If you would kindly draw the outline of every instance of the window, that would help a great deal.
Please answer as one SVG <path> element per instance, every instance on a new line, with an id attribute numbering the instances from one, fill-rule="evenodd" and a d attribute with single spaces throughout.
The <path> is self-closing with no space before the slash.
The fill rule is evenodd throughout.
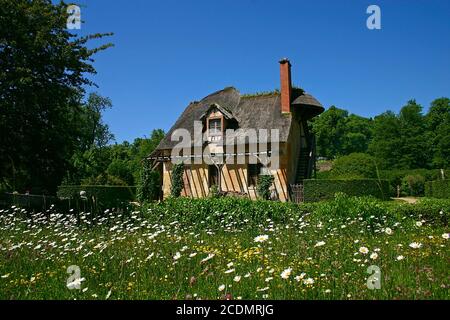
<path id="1" fill-rule="evenodd" d="M 257 164 L 249 164 L 248 167 L 248 186 L 251 187 L 255 187 L 257 184 L 258 177 L 261 171 L 261 164 L 259 163 Z"/>
<path id="2" fill-rule="evenodd" d="M 209 122 L 209 134 L 212 135 L 221 135 L 222 133 L 222 120 L 220 119 L 210 119 Z"/>
<path id="3" fill-rule="evenodd" d="M 210 165 L 208 170 L 209 174 L 209 187 L 211 187 L 214 185 L 218 186 L 219 184 L 219 175 L 218 168 L 214 165 Z"/>

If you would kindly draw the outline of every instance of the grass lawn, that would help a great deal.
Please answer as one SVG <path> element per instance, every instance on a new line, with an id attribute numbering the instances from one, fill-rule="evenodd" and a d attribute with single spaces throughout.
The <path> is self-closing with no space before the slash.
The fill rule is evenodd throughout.
<path id="1" fill-rule="evenodd" d="M 391 214 L 389 209 L 402 204 L 392 203 L 386 206 L 377 201 L 369 202 L 370 206 L 380 206 L 373 212 L 351 204 L 360 200 L 346 200 L 350 203 L 347 216 L 339 213 L 336 201 L 321 205 L 309 213 L 303 211 L 282 219 L 272 218 L 269 211 L 265 217 L 236 217 L 231 207 L 215 214 L 215 223 L 203 218 L 194 225 L 168 211 L 164 215 L 151 207 L 138 211 L 123 214 L 108 212 L 102 217 L 93 217 L 89 214 L 81 214 L 78 222 L 75 215 L 63 214 L 53 211 L 46 213 L 30 214 L 19 208 L 0 210 L 0 299 L 280 299 L 448 299 L 450 283 L 448 226 L 415 216 Z M 380 281 L 380 289 L 369 290 L 366 282 L 371 275 Z M 67 271 L 69 266 L 79 266 L 80 281 L 75 281 Z M 73 288 L 79 282 L 80 289 L 68 289 L 68 281 Z M 369 266 L 376 266 L 371 273 L 367 272 Z M 372 274 L 377 268 L 381 274 Z M 434 212 L 438 216 L 446 213 Z"/>

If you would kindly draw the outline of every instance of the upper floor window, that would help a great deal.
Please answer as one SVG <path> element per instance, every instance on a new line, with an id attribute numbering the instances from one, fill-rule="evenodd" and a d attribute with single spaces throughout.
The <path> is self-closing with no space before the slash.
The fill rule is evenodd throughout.
<path id="1" fill-rule="evenodd" d="M 209 135 L 222 135 L 222 119 L 209 119 L 209 126 L 208 131 L 209 129 Z"/>

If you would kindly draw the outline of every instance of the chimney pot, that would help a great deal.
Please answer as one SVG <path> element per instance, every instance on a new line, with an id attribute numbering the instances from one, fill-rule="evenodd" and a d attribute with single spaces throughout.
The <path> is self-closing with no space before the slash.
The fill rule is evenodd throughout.
<path id="1" fill-rule="evenodd" d="M 286 58 L 284 58 L 279 61 L 280 65 L 280 73 L 281 87 L 280 92 L 281 90 L 281 113 L 291 113 L 291 94 L 292 90 L 291 77 L 291 62 Z"/>

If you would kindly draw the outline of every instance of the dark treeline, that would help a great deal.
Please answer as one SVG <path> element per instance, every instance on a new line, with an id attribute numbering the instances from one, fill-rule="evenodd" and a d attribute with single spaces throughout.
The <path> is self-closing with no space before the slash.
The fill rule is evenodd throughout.
<path id="1" fill-rule="evenodd" d="M 81 37 L 67 29 L 67 3 L 54 4 L 51 0 L 18 1 L 0 0 L 0 191 L 11 191 L 54 194 L 59 184 L 122 185 L 138 185 L 141 176 L 149 176 L 143 168 L 142 159 L 152 152 L 164 135 L 163 130 L 154 130 L 149 138 L 137 138 L 132 142 L 114 143 L 114 136 L 102 119 L 103 112 L 112 106 L 112 102 L 94 91 L 95 85 L 88 78 L 97 72 L 93 65 L 95 54 L 112 46 L 110 42 L 91 49 L 88 45 L 92 39 L 96 41 L 113 34 L 97 34 Z M 369 120 L 332 106 L 312 123 L 313 129 L 317 136 L 318 155 L 330 159 L 354 153 L 369 155 L 378 160 L 382 169 L 450 168 L 450 103 L 448 98 L 441 98 L 434 101 L 426 115 L 416 101 L 411 101 L 396 114 L 389 111 Z M 370 159 L 358 156 L 361 164 L 372 163 Z M 364 164 L 362 170 L 368 170 Z"/>
<path id="2" fill-rule="evenodd" d="M 312 126 L 317 138 L 317 150 L 319 157 L 324 157 L 328 159 L 332 159 L 353 153 L 367 153 L 375 158 L 381 169 L 431 169 L 450 168 L 450 98 L 440 98 L 433 101 L 427 113 L 423 113 L 423 107 L 414 100 L 409 101 L 406 105 L 402 107 L 398 114 L 391 111 L 385 112 L 373 118 L 366 118 L 352 114 L 345 110 L 332 106 L 313 121 Z"/>
<path id="3" fill-rule="evenodd" d="M 96 73 L 92 60 L 96 53 L 112 46 L 110 42 L 91 49 L 88 45 L 92 39 L 96 41 L 113 34 L 95 34 L 81 37 L 67 29 L 67 3 L 54 4 L 51 0 L 22 1 L 0 0 L 0 191 L 30 192 L 40 194 L 54 194 L 58 185 L 66 183 L 129 185 L 138 183 L 141 159 L 153 150 L 163 135 L 161 130 L 154 130 L 150 138 L 138 138 L 132 143 L 113 144 L 114 138 L 107 125 L 102 122 L 102 113 L 113 105 L 110 100 L 95 93 L 87 93 L 97 86 L 87 77 Z"/>

